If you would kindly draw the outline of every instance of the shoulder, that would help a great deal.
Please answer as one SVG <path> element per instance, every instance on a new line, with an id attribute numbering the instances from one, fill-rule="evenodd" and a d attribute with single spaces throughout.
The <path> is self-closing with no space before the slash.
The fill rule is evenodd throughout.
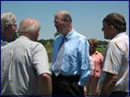
<path id="1" fill-rule="evenodd" d="M 108 47 L 115 47 L 119 48 L 123 46 L 128 45 L 129 41 L 128 36 L 124 34 L 122 34 L 119 36 L 114 38 L 108 43 Z"/>
<path id="2" fill-rule="evenodd" d="M 82 50 L 84 48 L 89 48 L 89 43 L 87 38 L 83 35 L 79 33 L 76 33 L 75 38 L 75 40 L 78 45 L 77 45 L 80 50 Z"/>
<path id="3" fill-rule="evenodd" d="M 1 48 L 7 48 L 12 47 L 15 41 L 11 41 L 13 42 L 5 42 L 1 43 Z"/>
<path id="4" fill-rule="evenodd" d="M 102 58 L 103 58 L 102 52 L 101 54 L 99 51 L 96 51 L 96 55 L 97 55 Z"/>
<path id="5" fill-rule="evenodd" d="M 120 36 L 115 38 L 110 41 L 108 47 L 111 47 L 111 51 L 112 49 L 114 53 L 116 51 L 114 50 L 118 50 L 122 52 L 127 51 L 127 50 L 129 47 L 129 40 L 128 36 L 123 33 L 120 35 Z M 115 49 L 115 48 L 116 48 L 116 49 Z"/>
<path id="6" fill-rule="evenodd" d="M 98 51 L 96 51 L 97 54 L 101 55 L 103 54 Z"/>
<path id="7" fill-rule="evenodd" d="M 117 34 L 116 37 L 113 38 L 110 42 L 110 43 L 114 43 L 125 42 L 129 41 L 129 38 L 127 34 L 125 33 L 119 33 L 121 34 Z"/>
<path id="8" fill-rule="evenodd" d="M 45 47 L 43 46 L 44 45 L 39 42 L 34 42 L 34 44 L 33 48 L 41 49 L 45 49 Z"/>
<path id="9" fill-rule="evenodd" d="M 42 45 L 44 44 L 39 43 L 41 42 L 34 41 L 26 37 L 22 37 L 17 39 L 15 44 L 22 45 L 19 47 L 24 47 L 22 48 L 27 49 L 33 52 L 38 51 L 44 50 L 46 48 Z"/>
<path id="10" fill-rule="evenodd" d="M 87 38 L 83 35 L 75 31 L 74 35 L 78 37 L 79 37 L 79 39 L 83 40 Z"/>
<path id="11" fill-rule="evenodd" d="M 84 35 L 83 35 L 77 32 L 75 32 L 74 35 L 77 39 L 78 40 L 83 43 L 88 42 L 87 36 L 86 38 Z"/>

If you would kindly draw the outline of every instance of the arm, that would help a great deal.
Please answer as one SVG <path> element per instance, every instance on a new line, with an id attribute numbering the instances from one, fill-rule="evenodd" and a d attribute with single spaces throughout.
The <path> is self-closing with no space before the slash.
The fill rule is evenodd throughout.
<path id="1" fill-rule="evenodd" d="M 86 40 L 80 43 L 79 46 L 79 54 L 78 52 L 79 56 L 78 54 L 80 66 L 79 69 L 80 67 L 80 79 L 78 84 L 81 86 L 85 86 L 89 80 L 90 79 L 91 69 L 90 64 L 89 49 L 89 44 L 87 38 Z"/>
<path id="2" fill-rule="evenodd" d="M 41 92 L 40 90 L 41 94 L 42 95 L 52 95 L 52 84 L 50 75 L 46 73 L 44 73 L 39 76 L 39 82 L 40 88 Z"/>
<path id="3" fill-rule="evenodd" d="M 105 72 L 106 74 L 103 84 L 101 91 L 101 95 L 110 95 L 111 91 L 112 93 L 113 87 L 114 87 L 116 82 L 117 82 L 117 75 L 111 73 Z"/>

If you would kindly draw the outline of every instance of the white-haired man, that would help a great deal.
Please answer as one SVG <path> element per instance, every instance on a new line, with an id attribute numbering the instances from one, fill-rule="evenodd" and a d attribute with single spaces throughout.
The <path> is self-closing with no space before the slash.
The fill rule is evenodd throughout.
<path id="1" fill-rule="evenodd" d="M 14 32 L 15 32 L 17 28 L 16 21 L 16 17 L 13 13 L 9 12 L 7 13 L 2 13 L 1 16 L 1 46 L 3 46 L 7 44 L 9 42 L 14 40 Z"/>

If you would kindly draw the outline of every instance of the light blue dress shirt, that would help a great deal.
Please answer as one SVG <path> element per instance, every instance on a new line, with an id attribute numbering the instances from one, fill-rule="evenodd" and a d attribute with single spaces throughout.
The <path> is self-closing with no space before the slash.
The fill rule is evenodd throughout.
<path id="1" fill-rule="evenodd" d="M 61 64 L 62 62 L 61 66 L 61 70 L 60 74 L 66 76 L 80 75 L 80 79 L 78 83 L 78 84 L 82 86 L 86 85 L 87 81 L 89 80 L 91 71 L 90 67 L 89 50 L 89 45 L 88 41 L 86 37 L 78 33 L 77 33 L 73 28 L 71 32 L 70 32 L 65 36 L 66 38 L 64 46 L 63 58 Z M 52 60 L 52 72 L 54 73 L 55 70 L 54 69 L 55 65 L 58 52 L 61 43 L 63 38 L 64 38 L 64 35 L 61 35 L 61 34 L 57 36 L 53 43 L 53 47 Z"/>

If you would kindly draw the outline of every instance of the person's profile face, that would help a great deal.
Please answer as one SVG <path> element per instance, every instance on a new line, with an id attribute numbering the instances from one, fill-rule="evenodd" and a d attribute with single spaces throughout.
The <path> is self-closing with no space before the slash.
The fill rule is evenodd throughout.
<path id="1" fill-rule="evenodd" d="M 111 26 L 109 25 L 105 22 L 103 22 L 103 26 L 102 30 L 104 33 L 104 38 L 107 39 L 111 39 Z"/>
<path id="2" fill-rule="evenodd" d="M 8 27 L 6 29 L 7 35 L 6 33 L 7 36 L 6 37 L 8 41 L 12 41 L 14 37 L 14 34 L 17 29 L 17 24 L 16 23 L 8 25 Z"/>
<path id="3" fill-rule="evenodd" d="M 55 26 L 57 30 L 57 32 L 62 33 L 64 33 L 65 27 L 65 21 L 63 20 L 61 15 L 56 15 L 54 20 Z"/>
<path id="4" fill-rule="evenodd" d="M 94 53 L 96 50 L 97 46 L 91 43 L 90 44 L 90 50 L 89 48 L 90 55 Z"/>

